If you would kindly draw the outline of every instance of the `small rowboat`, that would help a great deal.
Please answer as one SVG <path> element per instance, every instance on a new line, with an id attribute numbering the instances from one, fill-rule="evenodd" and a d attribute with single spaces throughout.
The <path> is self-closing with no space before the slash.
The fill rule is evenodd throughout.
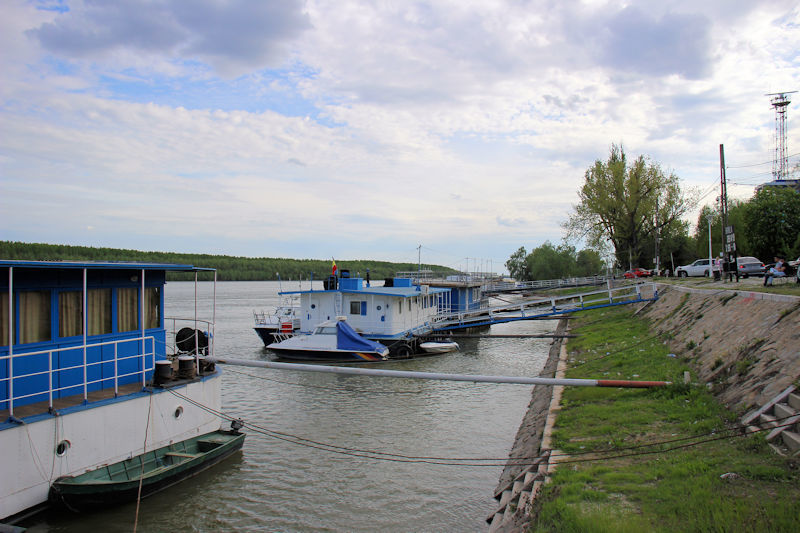
<path id="1" fill-rule="evenodd" d="M 452 341 L 431 341 L 427 342 L 424 342 L 419 345 L 422 350 L 428 353 L 444 353 L 459 350 L 459 346 L 456 342 Z"/>
<path id="2" fill-rule="evenodd" d="M 98 468 L 76 476 L 67 476 L 56 479 L 51 487 L 49 496 L 50 502 L 77 512 L 99 509 L 108 505 L 135 501 L 139 495 L 140 481 L 142 498 L 162 490 L 213 466 L 231 455 L 242 447 L 245 435 L 235 430 L 231 431 L 220 430 L 169 445 L 123 461 Z"/>

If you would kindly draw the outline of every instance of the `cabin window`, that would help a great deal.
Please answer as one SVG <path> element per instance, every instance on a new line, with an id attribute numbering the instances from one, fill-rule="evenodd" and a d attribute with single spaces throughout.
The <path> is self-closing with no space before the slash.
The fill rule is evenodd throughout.
<path id="1" fill-rule="evenodd" d="M 133 331 L 138 329 L 138 288 L 119 288 L 117 291 L 117 332 Z"/>
<path id="2" fill-rule="evenodd" d="M 0 345 L 9 345 L 8 326 L 8 292 L 0 292 Z"/>
<path id="3" fill-rule="evenodd" d="M 410 298 L 408 301 L 408 310 L 411 311 L 412 307 L 412 303 Z"/>
<path id="4" fill-rule="evenodd" d="M 402 300 L 398 302 L 398 314 L 402 314 L 402 304 L 403 304 Z"/>
<path id="5" fill-rule="evenodd" d="M 360 315 L 365 316 L 367 313 L 367 301 L 350 301 L 350 315 Z"/>
<path id="6" fill-rule="evenodd" d="M 110 288 L 102 289 L 89 289 L 87 297 L 88 301 L 88 331 L 89 335 L 95 335 L 108 334 L 112 332 L 112 293 Z"/>
<path id="7" fill-rule="evenodd" d="M 158 328 L 160 325 L 160 293 L 159 288 L 155 287 L 145 288 L 145 328 Z"/>
<path id="8" fill-rule="evenodd" d="M 20 293 L 20 310 L 19 315 L 20 319 L 19 330 L 21 343 L 29 343 L 47 341 L 51 340 L 51 326 L 50 291 L 29 291 Z"/>
<path id="9" fill-rule="evenodd" d="M 81 335 L 83 331 L 82 322 L 82 291 L 65 291 L 59 293 L 58 298 L 59 311 L 58 315 L 59 319 L 59 337 L 69 337 Z"/>

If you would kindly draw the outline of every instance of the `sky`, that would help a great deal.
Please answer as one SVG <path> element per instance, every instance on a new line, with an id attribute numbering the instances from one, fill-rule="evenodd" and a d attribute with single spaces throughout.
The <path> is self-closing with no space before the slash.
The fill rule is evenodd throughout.
<path id="1" fill-rule="evenodd" d="M 622 144 L 630 156 L 647 156 L 710 204 L 719 193 L 719 145 L 724 143 L 730 197 L 749 199 L 756 184 L 770 180 L 775 146 L 775 115 L 767 93 L 800 90 L 800 8 L 795 1 L 771 0 L 645 1 L 465 0 L 409 1 L 291 0 L 0 0 L 0 240 L 259 257 L 363 259 L 416 262 L 499 272 L 514 250 L 562 242 L 563 229 L 587 170 L 596 159 L 606 160 L 612 143 Z M 800 162 L 800 92 L 786 112 L 790 167 Z"/>

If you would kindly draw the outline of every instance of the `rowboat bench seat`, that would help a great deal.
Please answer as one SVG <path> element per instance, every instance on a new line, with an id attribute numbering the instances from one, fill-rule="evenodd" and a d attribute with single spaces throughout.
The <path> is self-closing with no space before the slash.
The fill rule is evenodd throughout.
<path id="1" fill-rule="evenodd" d="M 166 455 L 164 456 L 182 457 L 189 458 L 194 458 L 198 456 L 200 454 L 196 454 L 181 452 L 168 452 L 164 454 Z"/>

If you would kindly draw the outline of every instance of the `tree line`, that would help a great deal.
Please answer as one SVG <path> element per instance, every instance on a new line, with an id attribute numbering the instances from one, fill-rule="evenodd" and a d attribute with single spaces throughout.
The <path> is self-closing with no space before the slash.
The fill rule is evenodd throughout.
<path id="1" fill-rule="evenodd" d="M 719 256 L 724 248 L 722 215 L 719 210 L 707 205 L 701 209 L 694 232 L 690 234 L 690 223 L 682 218 L 698 204 L 693 194 L 683 190 L 676 174 L 664 171 L 658 164 L 643 156 L 630 160 L 621 145 L 612 145 L 607 161 L 599 160 L 586 170 L 582 187 L 578 191 L 578 202 L 562 227 L 565 231 L 564 243 L 557 246 L 547 242 L 528 253 L 522 246 L 505 263 L 512 276 L 520 280 L 547 279 L 598 274 L 604 271 L 607 262 L 614 269 L 625 270 L 636 267 L 655 268 L 657 260 L 661 269 L 672 269 L 709 255 L 709 217 L 711 221 L 711 241 L 712 255 Z M 793 260 L 800 255 L 800 193 L 792 187 L 761 187 L 749 201 L 729 201 L 727 225 L 734 228 L 737 256 L 754 256 L 768 264 L 775 255 Z M 589 246 L 578 252 L 569 242 L 584 241 Z"/>
<path id="2" fill-rule="evenodd" d="M 189 254 L 96 247 L 0 241 L 0 258 L 8 260 L 99 261 L 126 261 L 156 263 L 187 264 L 199 267 L 216 269 L 218 281 L 254 281 L 277 280 L 295 280 L 324 279 L 331 275 L 333 260 L 272 258 L 257 258 L 204 254 Z M 365 277 L 368 269 L 372 280 L 377 280 L 392 277 L 399 271 L 416 271 L 419 265 L 415 263 L 397 263 L 367 260 L 336 260 L 338 271 L 349 270 L 352 276 Z M 192 273 L 167 272 L 168 280 L 188 280 L 194 278 Z M 448 272 L 453 269 L 434 265 L 426 265 L 422 268 Z"/>

